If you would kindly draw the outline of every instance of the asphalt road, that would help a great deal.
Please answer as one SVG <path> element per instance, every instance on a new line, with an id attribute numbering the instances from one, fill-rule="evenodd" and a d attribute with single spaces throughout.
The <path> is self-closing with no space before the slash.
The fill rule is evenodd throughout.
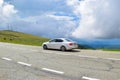
<path id="1" fill-rule="evenodd" d="M 4 43 L 0 43 L 0 80 L 120 80 L 120 52 L 113 52 L 98 50 L 76 50 L 78 49 L 71 51 L 63 52 L 56 50 L 44 50 L 40 47 L 28 46 L 12 44 Z"/>

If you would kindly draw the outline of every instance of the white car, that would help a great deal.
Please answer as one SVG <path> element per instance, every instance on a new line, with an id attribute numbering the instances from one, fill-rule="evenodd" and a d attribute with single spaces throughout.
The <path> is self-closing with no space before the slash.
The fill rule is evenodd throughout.
<path id="1" fill-rule="evenodd" d="M 58 39 L 53 39 L 47 42 L 44 42 L 42 45 L 43 49 L 58 49 L 62 51 L 71 50 L 77 48 L 78 48 L 78 47 L 77 43 L 65 38 L 56 38 Z"/>

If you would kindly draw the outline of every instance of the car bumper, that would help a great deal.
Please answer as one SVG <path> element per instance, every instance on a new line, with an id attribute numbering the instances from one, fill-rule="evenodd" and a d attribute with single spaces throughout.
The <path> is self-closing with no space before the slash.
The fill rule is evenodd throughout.
<path id="1" fill-rule="evenodd" d="M 78 45 L 73 45 L 75 46 L 69 46 L 66 48 L 67 50 L 76 49 L 78 48 Z"/>

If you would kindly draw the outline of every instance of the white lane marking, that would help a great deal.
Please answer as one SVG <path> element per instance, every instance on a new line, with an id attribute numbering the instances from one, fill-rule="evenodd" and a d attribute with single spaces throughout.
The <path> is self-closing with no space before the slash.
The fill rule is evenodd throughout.
<path id="1" fill-rule="evenodd" d="M 60 74 L 64 74 L 64 72 L 59 71 L 51 69 L 46 68 L 42 68 L 42 70 L 43 70 L 55 73 Z"/>
<path id="2" fill-rule="evenodd" d="M 84 76 L 83 75 L 82 79 L 91 80 L 99 80 L 101 79 L 92 78 Z"/>
<path id="3" fill-rule="evenodd" d="M 119 61 L 120 59 L 112 58 L 107 58 L 105 59 L 114 60 Z"/>
<path id="4" fill-rule="evenodd" d="M 22 62 L 16 62 L 19 64 L 27 66 L 32 66 L 32 64 L 30 64 Z"/>
<path id="5" fill-rule="evenodd" d="M 12 59 L 4 57 L 2 57 L 3 60 L 12 61 Z"/>

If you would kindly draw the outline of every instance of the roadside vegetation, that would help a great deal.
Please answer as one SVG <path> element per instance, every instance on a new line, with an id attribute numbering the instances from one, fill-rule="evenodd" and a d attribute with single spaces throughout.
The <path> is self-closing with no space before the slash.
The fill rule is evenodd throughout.
<path id="1" fill-rule="evenodd" d="M 19 44 L 30 45 L 37 46 L 41 46 L 43 42 L 50 40 L 47 38 L 36 36 L 32 35 L 19 32 L 7 30 L 3 30 L 1 31 L 0 32 L 0 42 L 5 42 Z"/>
<path id="2" fill-rule="evenodd" d="M 101 49 L 104 51 L 111 51 L 116 52 L 120 52 L 120 49 Z"/>

